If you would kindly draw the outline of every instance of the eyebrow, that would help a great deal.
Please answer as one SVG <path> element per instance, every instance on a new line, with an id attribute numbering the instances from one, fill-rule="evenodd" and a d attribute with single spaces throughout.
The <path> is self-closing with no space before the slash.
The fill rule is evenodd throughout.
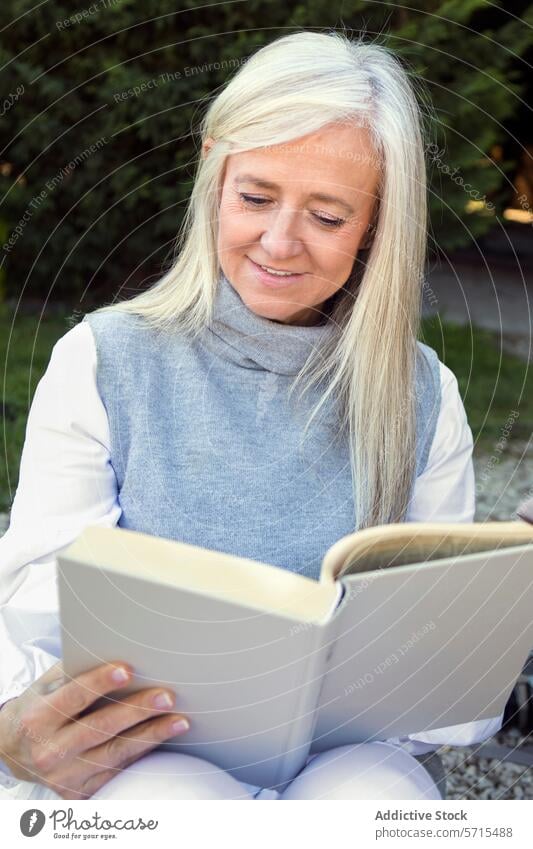
<path id="1" fill-rule="evenodd" d="M 234 181 L 234 186 L 244 182 L 248 182 L 264 188 L 277 190 L 281 187 L 274 182 L 258 178 L 249 174 L 243 174 L 237 176 Z M 354 214 L 354 209 L 346 202 L 340 198 L 323 192 L 315 192 L 309 195 L 310 198 L 326 202 L 335 203 L 341 206 L 350 214 Z"/>

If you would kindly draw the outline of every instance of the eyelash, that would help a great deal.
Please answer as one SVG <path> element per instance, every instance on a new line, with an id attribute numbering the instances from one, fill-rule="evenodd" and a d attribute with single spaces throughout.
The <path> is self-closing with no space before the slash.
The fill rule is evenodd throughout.
<path id="1" fill-rule="evenodd" d="M 313 213 L 316 219 L 323 225 L 332 229 L 341 227 L 345 223 L 345 219 L 340 218 L 334 219 L 328 219 L 320 216 L 315 213 Z M 264 203 L 268 203 L 268 198 L 260 198 L 243 193 L 239 193 L 239 196 L 244 202 L 252 204 L 256 208 L 264 205 Z"/>

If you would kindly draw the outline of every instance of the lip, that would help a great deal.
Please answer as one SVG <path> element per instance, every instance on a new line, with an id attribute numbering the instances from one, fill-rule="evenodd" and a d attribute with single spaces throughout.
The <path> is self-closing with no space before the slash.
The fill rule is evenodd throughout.
<path id="1" fill-rule="evenodd" d="M 283 288 L 302 279 L 305 275 L 305 273 L 297 273 L 281 277 L 271 274 L 263 269 L 249 257 L 247 257 L 251 264 L 254 272 L 262 284 L 274 288 Z"/>

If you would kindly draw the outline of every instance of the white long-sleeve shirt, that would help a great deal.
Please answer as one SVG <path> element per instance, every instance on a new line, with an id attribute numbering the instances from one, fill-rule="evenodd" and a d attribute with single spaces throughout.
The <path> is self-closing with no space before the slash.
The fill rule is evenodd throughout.
<path id="1" fill-rule="evenodd" d="M 75 325 L 55 343 L 47 369 L 36 389 L 28 417 L 18 483 L 7 532 L 0 540 L 0 600 L 3 606 L 0 622 L 0 649 L 2 660 L 0 683 L 0 705 L 17 696 L 61 657 L 56 578 L 56 556 L 89 524 L 115 526 L 120 517 L 117 482 L 110 461 L 110 435 L 107 414 L 96 386 L 96 345 L 88 321 Z M 472 437 L 454 374 L 440 362 L 441 407 L 426 470 L 417 478 L 406 521 L 471 522 L 475 511 L 475 491 L 472 458 Z M 404 737 L 400 741 L 411 754 L 422 754 L 443 744 L 468 745 L 491 737 L 501 725 L 502 716 Z"/>

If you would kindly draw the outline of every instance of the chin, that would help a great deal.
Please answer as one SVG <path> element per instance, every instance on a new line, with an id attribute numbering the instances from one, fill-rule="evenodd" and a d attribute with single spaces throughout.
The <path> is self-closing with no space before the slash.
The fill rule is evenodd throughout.
<path id="1" fill-rule="evenodd" d="M 291 304 L 287 304 L 282 293 L 260 287 L 254 278 L 247 278 L 238 280 L 236 275 L 233 279 L 226 274 L 227 278 L 246 306 L 257 316 L 277 322 L 289 323 L 291 319 Z"/>
<path id="2" fill-rule="evenodd" d="M 240 295 L 242 299 L 248 308 L 258 316 L 269 320 L 280 321 L 287 321 L 288 317 L 283 310 L 276 308 L 276 305 L 268 305 L 260 298 L 256 300 L 253 296 L 249 298 L 249 297 Z"/>
<path id="3" fill-rule="evenodd" d="M 235 289 L 243 301 L 253 310 L 259 312 L 275 312 L 282 302 L 281 296 L 273 290 L 271 291 L 265 288 L 262 290 L 254 280 L 245 280 L 241 283 L 233 284 Z"/>

